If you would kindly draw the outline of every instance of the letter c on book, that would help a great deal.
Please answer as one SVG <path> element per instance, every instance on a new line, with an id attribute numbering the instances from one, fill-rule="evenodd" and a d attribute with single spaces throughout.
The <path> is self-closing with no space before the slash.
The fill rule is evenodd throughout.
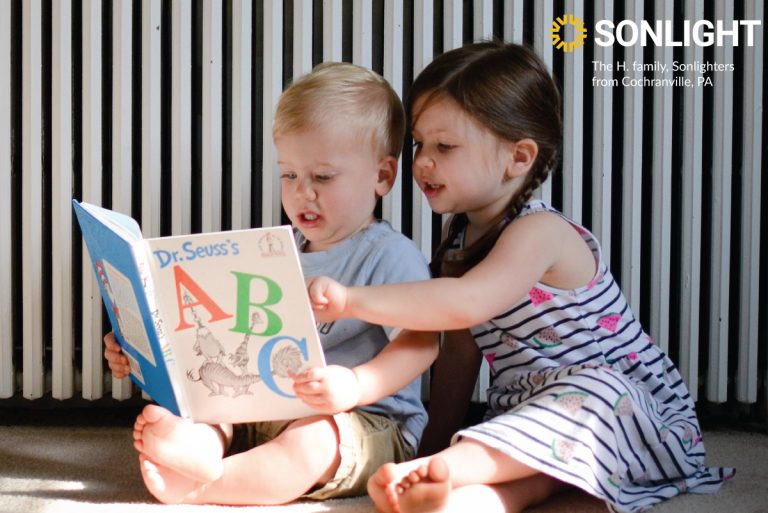
<path id="1" fill-rule="evenodd" d="M 271 391 L 280 396 L 288 398 L 295 398 L 295 395 L 289 394 L 280 389 L 274 379 L 271 366 L 272 354 L 278 343 L 285 341 L 292 343 L 298 347 L 305 361 L 309 359 L 307 342 L 305 338 L 298 340 L 289 336 L 279 336 L 268 340 L 260 350 L 258 356 L 258 370 L 263 382 Z"/>

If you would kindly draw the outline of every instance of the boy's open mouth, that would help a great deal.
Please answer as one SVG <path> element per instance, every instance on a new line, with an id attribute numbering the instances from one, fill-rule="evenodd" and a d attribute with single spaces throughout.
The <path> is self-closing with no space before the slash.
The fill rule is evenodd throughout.
<path id="1" fill-rule="evenodd" d="M 299 215 L 302 220 L 310 222 L 315 221 L 320 217 L 318 214 L 312 213 L 303 213 Z"/>

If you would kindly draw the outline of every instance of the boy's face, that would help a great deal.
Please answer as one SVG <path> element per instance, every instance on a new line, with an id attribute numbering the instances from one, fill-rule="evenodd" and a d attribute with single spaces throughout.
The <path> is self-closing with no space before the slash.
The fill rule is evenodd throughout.
<path id="1" fill-rule="evenodd" d="M 282 205 L 291 221 L 309 241 L 306 251 L 323 251 L 331 248 L 365 227 L 374 220 L 373 213 L 378 196 L 386 194 L 392 186 L 396 172 L 397 161 L 392 157 L 378 158 L 370 144 L 364 144 L 359 138 L 329 127 L 280 134 L 275 139 L 280 173 Z"/>

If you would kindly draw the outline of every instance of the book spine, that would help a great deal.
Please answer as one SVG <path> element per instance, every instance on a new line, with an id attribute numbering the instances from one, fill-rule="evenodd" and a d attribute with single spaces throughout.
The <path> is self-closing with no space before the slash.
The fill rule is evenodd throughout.
<path id="1" fill-rule="evenodd" d="M 152 272 L 152 261 L 149 246 L 146 240 L 142 240 L 143 244 L 134 246 L 134 255 L 138 268 L 149 310 L 152 316 L 154 329 L 168 376 L 170 381 L 181 417 L 189 417 L 189 410 L 181 383 L 181 378 L 178 374 L 178 366 L 167 332 L 164 320 L 161 314 L 157 300 Z"/>

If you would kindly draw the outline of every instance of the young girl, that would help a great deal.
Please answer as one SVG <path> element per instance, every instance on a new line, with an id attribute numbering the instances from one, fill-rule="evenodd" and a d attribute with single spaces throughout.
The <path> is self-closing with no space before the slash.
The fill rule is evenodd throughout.
<path id="1" fill-rule="evenodd" d="M 353 316 L 372 322 L 415 330 L 459 330 L 468 328 L 492 372 L 486 421 L 455 434 L 450 447 L 435 455 L 396 465 L 384 465 L 369 481 L 369 492 L 380 512 L 443 511 L 519 511 L 551 495 L 567 483 L 604 500 L 612 511 L 637 511 L 684 492 L 715 492 L 734 470 L 704 467 L 705 454 L 693 401 L 675 366 L 642 329 L 604 262 L 597 239 L 587 230 L 532 195 L 556 165 L 561 142 L 560 99 L 557 88 L 541 61 L 528 49 L 513 44 L 477 43 L 438 56 L 419 76 L 412 88 L 409 107 L 415 148 L 412 175 L 436 213 L 454 213 L 447 235 L 433 258 L 433 270 L 438 278 L 426 281 L 377 287 L 347 288 L 323 277 L 308 284 L 318 316 L 325 320 Z M 344 408 L 371 400 L 388 388 L 396 387 L 432 363 L 404 354 L 397 339 L 375 360 L 357 368 L 308 372 L 296 385 L 297 393 L 320 409 Z"/>

